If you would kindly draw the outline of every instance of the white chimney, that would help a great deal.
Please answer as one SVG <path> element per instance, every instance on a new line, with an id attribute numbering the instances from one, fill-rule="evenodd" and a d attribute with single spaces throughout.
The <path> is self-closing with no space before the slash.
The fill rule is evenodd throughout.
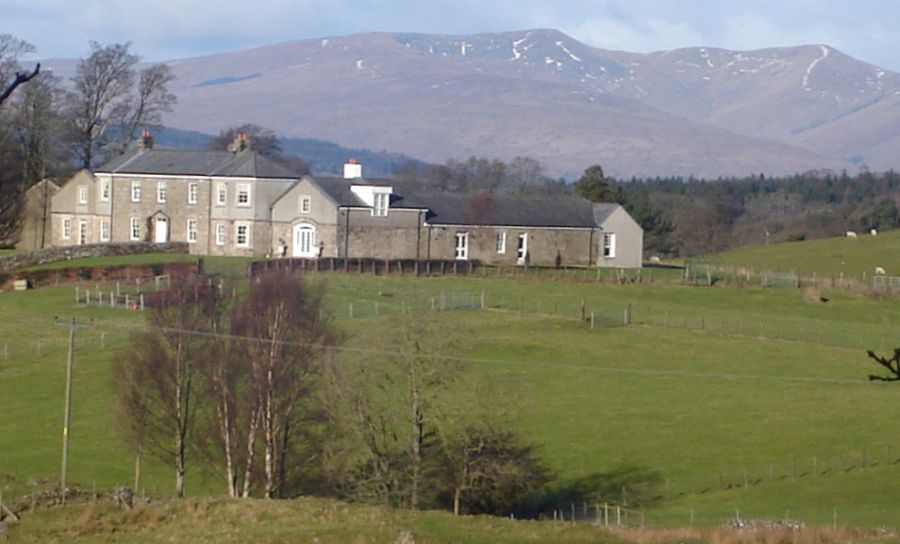
<path id="1" fill-rule="evenodd" d="M 343 175 L 344 179 L 357 179 L 362 178 L 362 165 L 358 163 L 357 159 L 351 158 L 344 164 L 343 171 Z"/>

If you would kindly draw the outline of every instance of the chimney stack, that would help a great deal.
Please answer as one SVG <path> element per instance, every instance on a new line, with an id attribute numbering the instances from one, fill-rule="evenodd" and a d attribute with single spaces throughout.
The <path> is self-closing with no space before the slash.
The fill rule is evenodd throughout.
<path id="1" fill-rule="evenodd" d="M 227 147 L 228 151 L 235 153 L 239 153 L 245 150 L 249 150 L 251 146 L 249 136 L 246 132 L 238 132 L 235 136 L 234 142 Z"/>
<path id="2" fill-rule="evenodd" d="M 154 140 L 150 131 L 146 129 L 144 129 L 141 134 L 137 141 L 138 149 L 143 150 L 148 149 L 152 149 L 154 144 Z"/>
<path id="3" fill-rule="evenodd" d="M 362 166 L 355 158 L 351 158 L 344 164 L 343 171 L 343 175 L 344 179 L 357 179 L 362 178 Z"/>

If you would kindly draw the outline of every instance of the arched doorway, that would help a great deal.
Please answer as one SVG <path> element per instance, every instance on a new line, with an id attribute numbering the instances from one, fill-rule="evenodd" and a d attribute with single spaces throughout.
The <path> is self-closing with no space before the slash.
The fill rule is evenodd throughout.
<path id="1" fill-rule="evenodd" d="M 314 225 L 308 224 L 298 224 L 293 227 L 293 257 L 318 257 L 318 248 L 316 245 L 316 229 Z"/>

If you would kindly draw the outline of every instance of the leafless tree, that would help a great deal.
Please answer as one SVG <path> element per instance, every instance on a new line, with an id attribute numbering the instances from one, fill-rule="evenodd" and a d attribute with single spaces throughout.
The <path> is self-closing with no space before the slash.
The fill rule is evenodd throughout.
<path id="1" fill-rule="evenodd" d="M 170 110 L 176 99 L 167 89 L 174 76 L 168 66 L 156 65 L 142 71 L 138 77 L 134 69 L 140 58 L 129 51 L 130 43 L 103 46 L 96 42 L 91 42 L 91 55 L 79 62 L 72 83 L 72 90 L 67 99 L 67 116 L 70 128 L 70 138 L 84 168 L 91 168 L 97 153 L 108 147 L 121 153 L 133 138 L 138 127 L 146 123 L 154 123 L 159 121 L 161 113 Z M 115 138 L 109 133 L 112 127 L 118 128 Z M 135 79 L 139 82 L 135 93 Z"/>
<path id="2" fill-rule="evenodd" d="M 44 73 L 23 90 L 13 102 L 9 112 L 10 126 L 20 149 L 23 161 L 22 182 L 27 187 L 44 178 L 61 165 L 64 159 L 61 147 L 60 136 L 62 129 L 62 120 L 59 109 L 63 94 L 59 78 L 51 74 Z"/>
<path id="3" fill-rule="evenodd" d="M 888 371 L 890 375 L 886 376 L 870 375 L 868 379 L 875 381 L 900 381 L 900 348 L 896 348 L 892 357 L 881 356 L 871 351 L 867 352 L 868 356 Z"/>
<path id="4" fill-rule="evenodd" d="M 20 71 L 19 62 L 22 56 L 35 51 L 34 46 L 9 34 L 0 34 L 0 106 L 10 97 L 17 87 L 35 78 L 40 72 L 40 63 L 36 64 L 34 69 L 30 71 Z"/>
<path id="5" fill-rule="evenodd" d="M 504 515 L 519 502 L 549 481 L 550 473 L 533 451 L 533 446 L 524 443 L 514 432 L 493 427 L 489 420 L 467 425 L 443 435 L 439 465 L 443 476 L 442 481 L 452 501 L 452 511 L 456 515 L 463 513 Z"/>
<path id="6" fill-rule="evenodd" d="M 242 132 L 249 139 L 251 148 L 260 154 L 282 164 L 297 175 L 303 175 L 309 173 L 309 164 L 299 156 L 284 152 L 280 139 L 275 132 L 267 128 L 251 123 L 247 123 L 238 126 L 232 127 L 222 131 L 207 143 L 207 149 L 214 150 L 227 150 L 237 134 Z"/>
<path id="7" fill-rule="evenodd" d="M 188 436 L 193 426 L 198 403 L 195 381 L 211 348 L 211 336 L 202 334 L 211 330 L 211 323 L 216 323 L 219 305 L 216 292 L 205 285 L 186 279 L 174 281 L 170 291 L 164 293 L 158 307 L 152 310 L 148 318 L 150 330 L 134 334 L 129 353 L 117 362 L 114 371 L 114 382 L 121 406 L 122 427 L 129 432 L 140 453 L 145 448 L 175 470 L 175 497 L 184 497 Z"/>
<path id="8" fill-rule="evenodd" d="M 235 306 L 231 314 L 231 335 L 248 339 L 231 350 L 233 354 L 243 360 L 249 373 L 247 404 L 240 409 L 244 412 L 246 454 L 242 496 L 249 496 L 251 491 L 257 439 L 262 440 L 264 485 L 263 494 L 267 499 L 281 496 L 290 465 L 294 460 L 289 458 L 294 450 L 306 407 L 330 349 L 338 341 L 338 335 L 323 308 L 323 289 L 306 286 L 301 277 L 284 272 L 275 272 L 254 280 L 246 297 Z"/>
<path id="9" fill-rule="evenodd" d="M 351 494 L 362 499 L 416 509 L 420 507 L 426 480 L 426 459 L 429 449 L 434 445 L 439 422 L 446 412 L 439 398 L 458 373 L 458 364 L 440 358 L 453 342 L 430 316 L 408 311 L 395 319 L 393 330 L 398 332 L 391 340 L 389 350 L 397 354 L 366 358 L 353 364 L 355 374 L 347 377 L 344 396 L 349 405 L 349 420 L 366 454 L 366 460 L 354 476 Z M 372 345 L 377 346 L 379 341 L 373 339 Z"/>

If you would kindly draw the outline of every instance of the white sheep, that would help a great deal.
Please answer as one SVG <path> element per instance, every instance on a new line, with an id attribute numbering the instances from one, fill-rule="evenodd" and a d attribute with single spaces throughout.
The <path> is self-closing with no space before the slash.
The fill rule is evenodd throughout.
<path id="1" fill-rule="evenodd" d="M 654 255 L 650 257 L 650 262 L 655 264 L 659 264 L 661 261 L 660 257 Z"/>
<path id="2" fill-rule="evenodd" d="M 873 228 L 870 231 L 871 236 L 877 236 L 878 232 L 877 229 Z"/>
<path id="3" fill-rule="evenodd" d="M 846 233 L 846 237 L 849 238 L 857 238 L 857 235 L 855 231 L 847 231 Z"/>
<path id="4" fill-rule="evenodd" d="M 876 266 L 875 269 L 875 275 L 886 275 L 886 269 L 880 266 Z"/>

